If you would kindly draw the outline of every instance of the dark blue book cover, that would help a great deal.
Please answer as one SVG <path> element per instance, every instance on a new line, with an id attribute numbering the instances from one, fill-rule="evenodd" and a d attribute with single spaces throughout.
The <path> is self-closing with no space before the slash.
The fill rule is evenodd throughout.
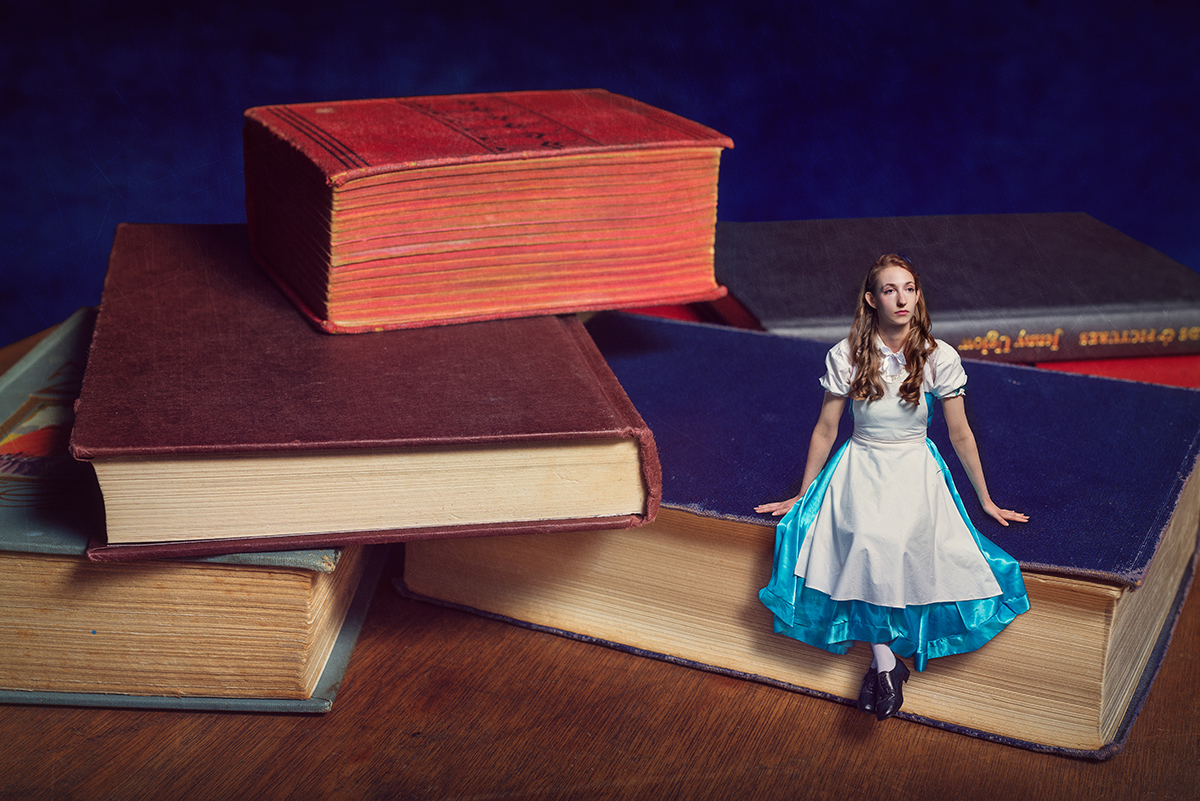
<path id="1" fill-rule="evenodd" d="M 966 403 L 991 494 L 999 505 L 1029 513 L 1029 523 L 1004 527 L 983 514 L 949 442 L 944 423 L 936 406 L 929 434 L 946 457 L 968 511 L 979 531 L 1018 559 L 1024 568 L 1136 586 L 1144 575 L 1200 453 L 1200 391 L 964 360 L 968 378 Z M 823 394 L 819 383 L 829 345 L 768 334 L 632 315 L 606 314 L 588 321 L 589 332 L 655 435 L 663 470 L 663 506 L 706 515 L 773 525 L 774 518 L 753 513 L 755 504 L 791 497 L 797 490 Z M 844 414 L 840 440 L 850 435 L 850 416 Z"/>
<path id="2" fill-rule="evenodd" d="M 929 434 L 945 455 L 970 515 L 982 533 L 1020 560 L 1028 586 L 1041 585 L 1034 609 L 1041 623 L 1003 646 L 1034 657 L 1042 649 L 1088 654 L 1075 663 L 1061 654 L 1026 666 L 1041 679 L 1025 687 L 1045 703 L 1037 735 L 1028 722 L 1000 730 L 946 716 L 901 711 L 906 719 L 1032 749 L 1090 758 L 1109 758 L 1120 751 L 1150 690 L 1191 583 L 1200 505 L 1197 482 L 1189 482 L 1200 454 L 1200 391 L 1055 372 L 1020 366 L 966 361 L 968 411 L 992 496 L 1000 505 L 1029 513 L 1029 523 L 1004 527 L 982 513 L 935 404 Z M 795 495 L 824 393 L 819 383 L 829 345 L 759 332 L 625 314 L 603 314 L 589 320 L 589 332 L 655 436 L 663 470 L 663 509 L 773 528 L 778 519 L 752 511 L 757 504 Z M 765 670 L 732 668 L 693 657 L 680 660 L 664 649 L 659 657 L 838 700 L 845 692 L 815 686 L 825 680 L 802 671 L 789 679 Z M 1048 734 L 1054 725 L 1096 714 L 1092 745 L 1068 745 L 1072 735 Z M 1086 702 L 1072 683 L 1084 680 L 1097 696 Z M 851 420 L 844 414 L 838 441 L 850 435 Z M 1085 606 L 1101 617 L 1078 617 Z M 1033 700 L 1009 700 L 1020 709 Z M 1062 642 L 1050 647 L 1045 636 Z"/>

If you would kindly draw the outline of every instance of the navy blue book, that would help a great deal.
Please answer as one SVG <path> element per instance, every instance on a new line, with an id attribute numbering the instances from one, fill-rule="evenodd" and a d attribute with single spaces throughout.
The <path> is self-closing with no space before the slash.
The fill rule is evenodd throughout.
<path id="1" fill-rule="evenodd" d="M 840 657 L 772 633 L 772 616 L 757 599 L 771 572 L 775 519 L 753 513 L 754 505 L 795 494 L 821 401 L 826 344 L 748 331 L 629 315 L 603 314 L 588 322 L 589 332 L 655 435 L 663 470 L 663 499 L 657 522 L 640 530 L 410 544 L 406 556 L 407 593 L 675 661 L 852 703 L 870 654 L 860 645 Z M 980 362 L 967 362 L 967 406 L 993 499 L 1030 515 L 1030 523 L 1003 527 L 983 515 L 940 422 L 930 428 L 978 529 L 1021 562 L 1033 608 L 977 652 L 931 660 L 928 669 L 908 685 L 901 717 L 1030 748 L 1103 759 L 1118 752 L 1154 677 L 1190 580 L 1200 518 L 1200 483 L 1191 478 L 1200 452 L 1200 391 Z"/>

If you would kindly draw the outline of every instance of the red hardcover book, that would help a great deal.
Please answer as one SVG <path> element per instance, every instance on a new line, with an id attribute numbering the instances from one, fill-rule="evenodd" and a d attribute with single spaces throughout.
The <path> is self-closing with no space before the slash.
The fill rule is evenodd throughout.
<path id="1" fill-rule="evenodd" d="M 1064 372 L 1115 378 L 1189 388 L 1200 388 L 1200 354 L 1183 354 L 1171 356 L 1085 360 L 1037 363 L 1036 367 Z"/>
<path id="2" fill-rule="evenodd" d="M 712 276 L 719 156 L 733 141 L 707 127 L 624 96 L 590 89 L 359 100 L 264 106 L 246 110 L 244 133 L 247 211 L 252 248 L 262 265 L 306 314 L 328 332 L 358 332 L 520 316 L 705 301 L 724 295 Z"/>
<path id="3" fill-rule="evenodd" d="M 243 225 L 122 225 L 117 230 L 71 440 L 72 455 L 93 463 L 104 496 L 108 546 L 92 548 L 92 558 L 124 558 L 260 550 L 515 532 L 630 527 L 654 518 L 662 488 L 654 439 L 575 316 L 547 316 L 344 337 L 330 337 L 309 326 L 252 261 Z"/>

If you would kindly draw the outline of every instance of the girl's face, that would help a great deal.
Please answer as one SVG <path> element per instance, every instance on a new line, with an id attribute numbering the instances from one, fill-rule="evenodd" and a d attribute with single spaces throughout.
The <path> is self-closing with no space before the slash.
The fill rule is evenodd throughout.
<path id="1" fill-rule="evenodd" d="M 919 293 L 912 274 L 902 267 L 891 266 L 884 269 L 877 275 L 875 291 L 865 293 L 865 302 L 876 310 L 879 326 L 895 330 L 907 327 L 916 309 Z"/>

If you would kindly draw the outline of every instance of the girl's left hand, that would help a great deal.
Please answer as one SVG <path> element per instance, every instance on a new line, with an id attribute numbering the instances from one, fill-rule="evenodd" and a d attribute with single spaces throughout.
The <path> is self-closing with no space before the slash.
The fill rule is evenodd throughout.
<path id="1" fill-rule="evenodd" d="M 994 503 L 989 503 L 984 505 L 984 511 L 1003 525 L 1008 527 L 1009 521 L 1020 522 L 1027 522 L 1029 518 L 1028 515 L 1010 510 L 998 508 Z"/>

